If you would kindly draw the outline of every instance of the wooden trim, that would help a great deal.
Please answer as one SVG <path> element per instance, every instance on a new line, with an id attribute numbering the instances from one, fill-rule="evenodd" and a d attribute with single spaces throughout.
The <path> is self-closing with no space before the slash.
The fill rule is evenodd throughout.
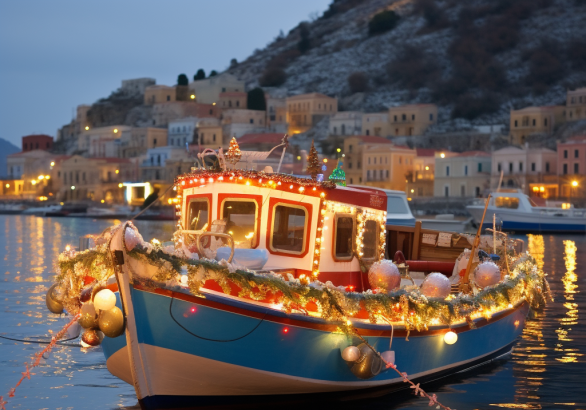
<path id="1" fill-rule="evenodd" d="M 418 260 L 419 258 L 420 245 L 421 235 L 421 230 L 422 222 L 420 221 L 416 221 L 413 238 L 413 244 L 411 250 L 411 255 L 410 259 L 413 260 Z"/>
<path id="2" fill-rule="evenodd" d="M 254 245 L 250 248 L 257 248 L 259 244 L 259 235 L 261 223 L 262 203 L 262 195 L 236 194 L 218 194 L 218 204 L 217 215 L 218 219 L 223 219 L 223 205 L 226 200 L 229 200 L 245 202 L 256 202 L 256 218 L 254 230 L 255 234 L 255 240 Z"/>
<path id="3" fill-rule="evenodd" d="M 269 253 L 276 255 L 299 258 L 303 258 L 308 254 L 310 246 L 310 238 L 313 236 L 311 231 L 312 209 L 313 208 L 311 204 L 279 198 L 270 197 L 269 202 L 267 225 L 266 247 Z M 293 208 L 304 209 L 307 215 L 304 232 L 304 245 L 300 253 L 274 249 L 272 244 L 274 219 L 273 213 L 276 206 L 283 205 L 293 207 Z"/>

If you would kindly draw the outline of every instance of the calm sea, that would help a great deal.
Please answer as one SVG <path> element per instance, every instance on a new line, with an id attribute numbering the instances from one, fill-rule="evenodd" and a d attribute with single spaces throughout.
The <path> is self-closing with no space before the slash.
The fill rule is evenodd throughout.
<path id="1" fill-rule="evenodd" d="M 555 300 L 535 319 L 529 321 L 510 358 L 423 387 L 429 392 L 436 393 L 442 403 L 456 409 L 586 409 L 586 328 L 583 315 L 586 297 L 583 291 L 586 287 L 586 236 L 564 235 L 534 235 L 526 238 L 532 252 L 548 274 Z M 67 244 L 77 245 L 80 236 L 101 231 L 116 221 L 0 215 L 0 247 L 3 251 L 0 308 L 0 336 L 15 338 L 48 338 L 66 323 L 65 319 L 49 313 L 44 302 L 45 293 L 52 282 L 53 263 Z M 89 409 L 138 408 L 133 388 L 110 374 L 106 368 L 100 347 L 84 352 L 79 347 L 57 346 L 44 363 L 33 371 L 35 375 L 21 384 L 7 405 L 6 409 Z M 20 378 L 24 365 L 43 345 L 0 340 L 0 394 L 6 398 L 9 390 Z M 354 402 L 348 407 L 363 409 L 429 409 L 427 400 L 403 395 Z M 154 238 L 169 240 L 175 225 L 171 222 L 140 222 L 135 223 L 146 239 Z"/>

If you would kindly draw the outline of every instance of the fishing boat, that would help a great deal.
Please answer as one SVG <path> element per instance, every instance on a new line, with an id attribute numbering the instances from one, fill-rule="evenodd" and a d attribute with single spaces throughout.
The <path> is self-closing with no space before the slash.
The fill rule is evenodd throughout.
<path id="1" fill-rule="evenodd" d="M 547 281 L 530 256 L 505 235 L 493 241 L 422 229 L 419 221 L 414 227 L 387 225 L 387 193 L 373 188 L 350 187 L 272 172 L 238 170 L 225 167 L 210 169 L 200 166 L 175 179 L 177 230 L 171 242 L 145 241 L 131 222 L 118 225 L 95 237 L 95 246 L 80 252 L 70 248 L 58 260 L 58 280 L 46 296 L 49 308 L 56 313 L 61 305 L 72 314 L 79 312 L 85 346 L 102 344 L 109 372 L 134 386 L 142 409 L 164 409 L 218 407 L 249 403 L 270 405 L 336 399 L 352 399 L 414 387 L 416 394 L 427 395 L 420 384 L 508 355 L 523 329 L 530 308 L 542 305 L 547 292 Z M 479 261 L 463 255 L 487 255 L 482 249 L 501 254 L 490 256 L 496 263 Z M 410 278 L 413 270 L 427 275 L 420 287 Z M 460 279 L 449 282 L 453 273 Z"/>
<path id="2" fill-rule="evenodd" d="M 586 209 L 579 209 L 568 203 L 561 203 L 558 207 L 546 206 L 539 206 L 520 190 L 500 190 L 491 194 L 484 225 L 492 227 L 493 223 L 493 215 L 497 224 L 501 226 L 503 231 L 526 232 L 543 232 L 586 233 Z M 476 224 L 480 223 L 485 205 L 484 200 L 480 200 L 466 207 L 467 211 L 471 214 Z"/>

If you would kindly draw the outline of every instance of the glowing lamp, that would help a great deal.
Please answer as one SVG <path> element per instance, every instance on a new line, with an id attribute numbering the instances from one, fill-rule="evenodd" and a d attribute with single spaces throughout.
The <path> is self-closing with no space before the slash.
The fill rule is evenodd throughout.
<path id="1" fill-rule="evenodd" d="M 441 153 L 440 156 L 441 158 L 445 158 L 445 153 Z"/>
<path id="2" fill-rule="evenodd" d="M 289 332 L 289 328 L 288 327 L 284 327 L 286 328 L 283 328 L 283 333 L 285 333 L 285 334 Z"/>
<path id="3" fill-rule="evenodd" d="M 191 94 L 190 98 L 193 99 L 195 99 L 196 96 L 193 94 Z"/>
<path id="4" fill-rule="evenodd" d="M 89 126 L 86 126 L 85 129 L 86 131 L 89 130 Z"/>
<path id="5" fill-rule="evenodd" d="M 50 163 L 50 166 L 54 166 L 55 164 L 54 160 L 53 162 Z"/>
<path id="6" fill-rule="evenodd" d="M 451 345 L 457 342 L 458 337 L 456 333 L 452 331 L 448 331 L 444 336 L 444 342 L 447 344 Z"/>
<path id="7" fill-rule="evenodd" d="M 114 307 L 116 303 L 116 296 L 111 290 L 107 289 L 103 289 L 96 294 L 94 298 L 94 305 L 96 309 L 103 310 L 108 310 Z"/>
<path id="8" fill-rule="evenodd" d="M 118 129 L 116 127 L 113 131 L 114 133 L 118 133 Z"/>
<path id="9" fill-rule="evenodd" d="M 573 186 L 571 187 L 576 187 L 578 186 L 578 182 L 576 181 L 572 181 L 571 185 Z"/>

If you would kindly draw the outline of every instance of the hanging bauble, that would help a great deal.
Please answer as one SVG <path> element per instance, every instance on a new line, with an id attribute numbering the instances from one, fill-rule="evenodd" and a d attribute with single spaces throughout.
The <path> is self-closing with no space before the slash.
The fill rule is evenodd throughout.
<path id="1" fill-rule="evenodd" d="M 82 347 L 86 347 L 84 348 L 98 346 L 103 338 L 103 334 L 99 331 L 91 329 L 88 329 L 83 332 L 81 339 L 81 343 Z"/>
<path id="2" fill-rule="evenodd" d="M 369 379 L 379 374 L 383 368 L 383 362 L 375 352 L 366 344 L 362 343 L 357 347 L 360 352 L 360 359 L 354 362 L 346 362 L 355 376 L 361 379 Z"/>
<path id="3" fill-rule="evenodd" d="M 474 271 L 474 281 L 478 286 L 482 288 L 496 284 L 500 281 L 501 277 L 501 273 L 499 268 L 494 262 L 486 261 L 479 264 Z"/>
<path id="4" fill-rule="evenodd" d="M 354 346 L 347 346 L 342 352 L 342 358 L 347 362 L 352 362 L 352 363 L 356 361 L 360 358 L 360 351 L 358 347 Z"/>
<path id="5" fill-rule="evenodd" d="M 115 306 L 110 309 L 101 311 L 99 317 L 99 329 L 103 332 L 105 336 L 112 338 L 120 336 L 124 333 L 124 318 L 122 310 Z"/>
<path id="6" fill-rule="evenodd" d="M 56 314 L 60 314 L 62 313 L 64 308 L 62 303 L 58 301 L 55 295 L 55 289 L 57 288 L 58 284 L 53 284 L 49 289 L 46 295 L 46 305 L 49 311 Z"/>
<path id="7" fill-rule="evenodd" d="M 144 241 L 142 237 L 138 231 L 134 229 L 130 228 L 125 228 L 124 243 L 127 251 L 131 251 L 132 250 L 138 245 L 143 243 Z"/>
<path id="8" fill-rule="evenodd" d="M 444 275 L 440 273 L 436 272 L 428 275 L 423 282 L 421 286 L 421 291 L 425 296 L 429 297 L 446 298 L 450 294 L 451 286 L 449 279 Z"/>
<path id="9" fill-rule="evenodd" d="M 370 268 L 368 274 L 368 278 L 371 288 L 376 289 L 381 289 L 384 291 L 390 291 L 400 286 L 401 276 L 398 268 L 392 261 L 384 259 L 374 263 Z"/>
<path id="10" fill-rule="evenodd" d="M 107 289 L 103 289 L 95 294 L 94 299 L 94 304 L 96 309 L 103 310 L 108 310 L 114 307 L 116 303 L 116 296 L 111 290 Z"/>
<path id="11" fill-rule="evenodd" d="M 80 313 L 80 317 L 78 323 L 85 329 L 98 329 L 99 325 L 98 321 L 99 317 L 96 308 L 92 302 L 86 302 L 81 308 Z"/>
<path id="12" fill-rule="evenodd" d="M 444 342 L 449 345 L 455 344 L 458 338 L 458 337 L 456 333 L 450 330 L 444 336 Z"/>

